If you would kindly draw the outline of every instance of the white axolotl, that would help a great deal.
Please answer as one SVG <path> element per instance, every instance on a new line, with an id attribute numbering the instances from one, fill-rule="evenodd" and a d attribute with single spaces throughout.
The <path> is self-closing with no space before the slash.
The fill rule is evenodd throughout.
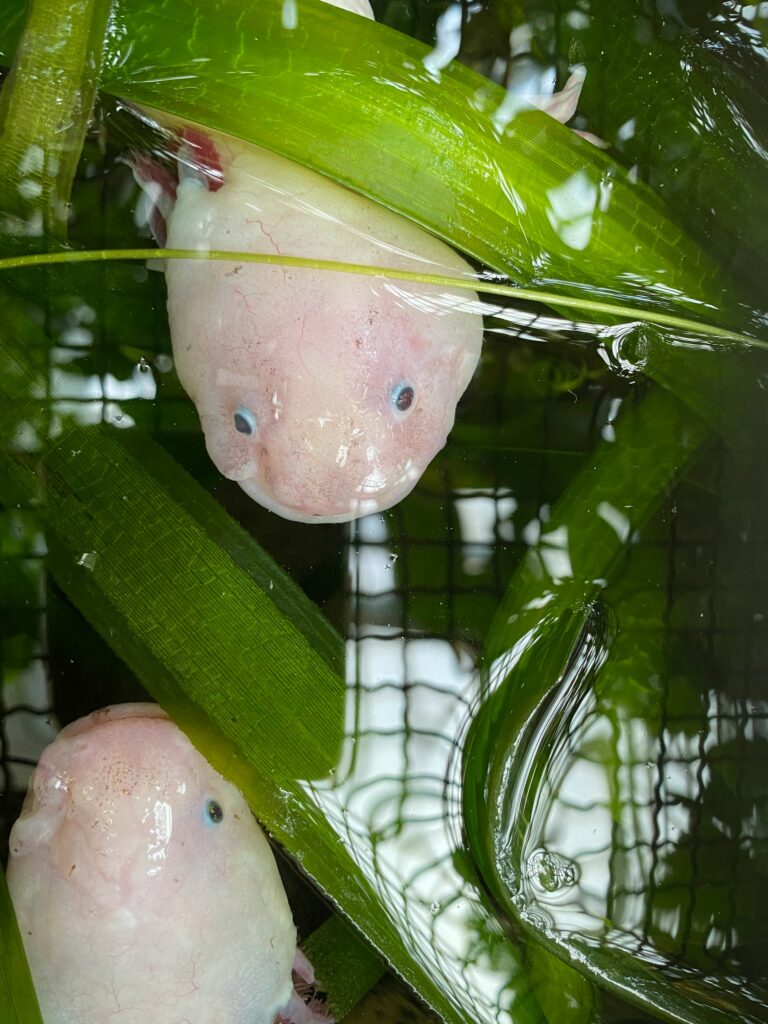
<path id="1" fill-rule="evenodd" d="M 391 507 L 409 493 L 449 436 L 458 402 L 478 365 L 483 330 L 476 293 L 331 272 L 237 262 L 169 261 L 165 265 L 169 317 L 175 364 L 181 383 L 197 407 L 210 456 L 224 476 L 236 481 L 258 503 L 286 518 L 311 523 L 342 522 Z M 323 176 L 252 144 L 155 114 L 174 133 L 179 183 L 148 158 L 133 158 L 134 173 L 154 206 L 150 219 L 157 238 L 173 249 L 230 250 L 305 257 L 464 277 L 474 272 L 453 250 L 406 219 Z M 582 81 L 576 77 L 560 95 L 528 99 L 563 121 L 572 116 Z M 367 0 L 331 0 L 336 5 L 372 18 Z"/>
<path id="2" fill-rule="evenodd" d="M 240 792 L 214 770 L 156 704 L 126 704 L 106 708 L 67 726 L 41 756 L 20 817 L 11 830 L 8 882 L 45 1024 L 223 1024 L 332 1021 L 312 996 L 313 970 L 296 946 L 296 928 L 272 852 Z"/>

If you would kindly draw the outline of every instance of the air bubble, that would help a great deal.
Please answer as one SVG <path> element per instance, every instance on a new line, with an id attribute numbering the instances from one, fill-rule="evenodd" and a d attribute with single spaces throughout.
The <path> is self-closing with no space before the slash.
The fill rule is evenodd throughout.
<path id="1" fill-rule="evenodd" d="M 90 571 L 94 571 L 98 557 L 97 552 L 90 551 L 88 552 L 83 552 L 79 557 L 76 564 Z"/>
<path id="2" fill-rule="evenodd" d="M 536 887 L 543 891 L 552 893 L 574 885 L 578 879 L 578 871 L 576 866 L 569 860 L 558 854 L 543 850 L 538 850 L 529 857 L 526 863 L 526 875 Z"/>

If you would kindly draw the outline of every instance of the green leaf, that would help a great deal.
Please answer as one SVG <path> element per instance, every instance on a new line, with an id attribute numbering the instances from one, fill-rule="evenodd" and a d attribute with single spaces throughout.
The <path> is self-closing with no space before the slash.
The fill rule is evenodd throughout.
<path id="1" fill-rule="evenodd" d="M 510 581 L 487 637 L 485 656 L 488 665 L 514 647 L 517 641 L 545 615 L 553 623 L 568 609 L 587 609 L 617 570 L 635 532 L 645 524 L 692 459 L 711 435 L 708 427 L 671 394 L 657 387 L 642 398 L 628 400 L 616 425 L 615 434 L 601 444 L 564 491 L 541 530 L 541 538 L 533 545 Z M 530 681 L 539 699 L 554 682 L 554 678 Z"/>
<path id="2" fill-rule="evenodd" d="M 585 0 L 580 18 L 568 18 L 568 7 L 557 0 L 527 0 L 527 9 L 539 48 L 563 69 L 567 63 L 584 62 L 588 71 L 578 111 L 591 130 L 612 144 L 625 166 L 631 166 L 676 210 L 695 237 L 742 281 L 751 279 L 759 303 L 764 301 L 768 212 L 768 183 L 764 151 L 758 140 L 765 138 L 768 110 L 764 83 L 768 74 L 766 51 L 737 5 L 727 10 L 719 0 L 665 6 L 645 0 Z"/>
<path id="3" fill-rule="evenodd" d="M 469 847 L 490 890 L 511 914 L 518 908 L 508 894 L 508 856 L 500 851 L 500 823 L 511 817 L 507 804 L 510 786 L 526 756 L 526 742 L 533 727 L 557 713 L 546 705 L 555 690 L 585 686 L 605 657 L 605 647 L 594 623 L 593 605 L 611 578 L 615 578 L 634 534 L 646 523 L 667 491 L 709 437 L 709 430 L 671 394 L 659 388 L 624 408 L 614 431 L 574 477 L 554 507 L 537 543 L 530 548 L 510 581 L 487 636 L 484 657 L 485 694 L 471 725 L 463 755 L 464 776 L 463 805 Z M 523 807 L 516 807 L 511 816 L 524 828 Z"/>
<path id="4" fill-rule="evenodd" d="M 39 1009 L 16 918 L 10 898 L 4 874 L 0 869 L 0 1019 L 6 1024 L 43 1024 Z"/>
<path id="5" fill-rule="evenodd" d="M 331 916 L 302 943 L 302 950 L 312 963 L 316 976 L 327 991 L 331 1010 L 337 1020 L 342 1020 L 382 976 L 385 970 L 381 960 L 362 944 L 346 923 L 337 916 Z"/>
<path id="6" fill-rule="evenodd" d="M 54 236 L 65 236 L 69 197 L 95 96 L 111 0 L 40 0 L 30 5 L 23 36 L 16 51 L 14 65 L 0 95 L 0 210 L 6 219 L 5 232 L 38 235 L 44 230 Z"/>
<path id="7" fill-rule="evenodd" d="M 434 72 L 426 69 L 427 47 L 383 26 L 312 0 L 299 2 L 297 28 L 282 26 L 282 2 L 263 0 L 243 5 L 237 0 L 223 0 L 214 7 L 200 7 L 196 0 L 177 0 L 149 8 L 139 0 L 118 0 L 108 35 L 102 87 L 113 94 L 260 144 L 327 174 L 420 223 L 449 242 L 521 284 L 536 282 L 573 294 L 591 294 L 727 323 L 742 319 L 729 282 L 714 263 L 675 224 L 671 214 L 649 189 L 631 183 L 625 169 L 546 115 L 532 110 L 512 115 L 505 106 L 507 92 L 458 64 Z M 22 0 L 11 0 L 12 13 Z"/>

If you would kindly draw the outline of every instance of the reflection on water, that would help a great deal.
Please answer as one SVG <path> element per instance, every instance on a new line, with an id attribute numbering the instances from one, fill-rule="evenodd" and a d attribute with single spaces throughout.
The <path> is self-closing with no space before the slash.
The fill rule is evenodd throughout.
<path id="1" fill-rule="evenodd" d="M 313 797 L 330 820 L 401 929 L 405 927 L 408 946 L 434 976 L 443 979 L 451 989 L 465 989 L 460 1005 L 469 1002 L 478 1019 L 511 1019 L 505 1012 L 511 1002 L 510 973 L 515 961 L 510 955 L 498 962 L 479 941 L 478 929 L 483 925 L 493 930 L 471 878 L 462 877 L 456 865 L 460 779 L 455 775 L 457 744 L 478 684 L 472 652 L 443 638 L 409 629 L 397 542 L 389 536 L 388 523 L 380 517 L 367 517 L 350 528 L 346 547 L 351 640 L 347 640 L 348 732 L 340 765 L 326 785 L 312 785 Z"/>

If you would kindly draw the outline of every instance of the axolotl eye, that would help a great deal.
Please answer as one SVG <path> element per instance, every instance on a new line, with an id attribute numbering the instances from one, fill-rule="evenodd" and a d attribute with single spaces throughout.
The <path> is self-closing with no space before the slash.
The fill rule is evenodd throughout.
<path id="1" fill-rule="evenodd" d="M 244 407 L 240 407 L 233 413 L 233 424 L 237 432 L 249 436 L 255 433 L 256 429 L 256 419 L 253 413 L 248 409 Z"/>
<path id="2" fill-rule="evenodd" d="M 413 404 L 415 397 L 415 392 L 413 387 L 408 381 L 400 381 L 390 390 L 390 402 L 396 415 L 401 418 L 409 412 Z"/>
<path id="3" fill-rule="evenodd" d="M 224 817 L 224 812 L 220 803 L 214 799 L 210 799 L 206 802 L 205 813 L 205 818 L 207 823 L 217 825 L 221 823 Z"/>

